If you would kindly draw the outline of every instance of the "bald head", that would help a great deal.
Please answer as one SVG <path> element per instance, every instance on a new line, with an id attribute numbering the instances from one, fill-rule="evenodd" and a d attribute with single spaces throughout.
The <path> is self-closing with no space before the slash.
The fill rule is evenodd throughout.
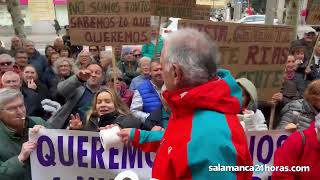
<path id="1" fill-rule="evenodd" d="M 12 71 L 8 71 L 4 73 L 1 79 L 2 87 L 3 88 L 10 88 L 20 90 L 21 86 L 21 81 L 20 76 L 16 73 Z"/>

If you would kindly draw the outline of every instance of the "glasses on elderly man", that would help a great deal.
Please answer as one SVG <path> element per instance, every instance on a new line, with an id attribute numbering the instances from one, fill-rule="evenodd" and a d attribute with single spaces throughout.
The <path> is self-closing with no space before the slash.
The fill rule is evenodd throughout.
<path id="1" fill-rule="evenodd" d="M 0 66 L 11 66 L 13 63 L 14 62 L 0 62 Z"/>

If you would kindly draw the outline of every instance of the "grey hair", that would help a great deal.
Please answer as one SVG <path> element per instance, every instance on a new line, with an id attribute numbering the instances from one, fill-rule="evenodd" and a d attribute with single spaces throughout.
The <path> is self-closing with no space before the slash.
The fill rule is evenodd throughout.
<path id="1" fill-rule="evenodd" d="M 75 65 L 80 68 L 80 55 L 84 53 L 85 52 L 87 51 L 83 50 L 78 54 L 76 61 L 75 60 Z M 91 53 L 88 52 L 89 56 L 89 65 L 92 64 L 96 63 L 96 62 L 92 56 L 91 57 Z"/>
<path id="2" fill-rule="evenodd" d="M 73 59 L 71 58 L 60 57 L 54 62 L 53 66 L 53 70 L 56 75 L 60 74 L 59 73 L 58 68 L 59 70 L 59 66 L 65 61 L 68 62 L 69 66 L 70 64 L 71 69 L 71 73 L 76 74 L 77 74 L 77 73 L 79 70 L 73 61 Z"/>
<path id="3" fill-rule="evenodd" d="M 114 69 L 115 69 L 116 76 L 122 78 L 123 78 L 123 74 L 121 70 L 117 68 L 110 68 L 109 68 L 106 73 L 106 77 L 107 81 L 110 81 L 113 77 L 113 73 Z"/>
<path id="4" fill-rule="evenodd" d="M 112 52 L 110 51 L 100 51 L 100 57 L 103 56 L 107 56 L 108 58 L 112 58 Z"/>
<path id="5" fill-rule="evenodd" d="M 15 59 L 8 54 L 1 54 L 0 57 L 0 61 L 3 61 L 7 60 L 11 62 L 15 63 Z"/>
<path id="6" fill-rule="evenodd" d="M 142 60 L 148 60 L 150 63 L 151 65 L 151 61 L 152 59 L 148 57 L 144 56 L 145 57 L 140 58 L 138 62 L 139 68 L 141 65 Z"/>
<path id="7" fill-rule="evenodd" d="M 219 50 L 215 43 L 211 40 L 209 36 L 205 34 L 193 29 L 188 28 L 186 29 L 182 29 L 172 33 L 170 33 L 166 39 L 164 53 L 164 57 L 165 67 L 163 67 L 165 71 L 169 71 L 173 64 L 177 64 L 181 68 L 183 75 L 183 82 L 185 86 L 189 86 L 193 87 L 207 82 L 211 79 L 216 76 L 217 68 L 220 58 Z"/>
<path id="8" fill-rule="evenodd" d="M 2 110 L 7 103 L 11 101 L 12 101 L 18 97 L 22 98 L 23 100 L 23 96 L 22 93 L 18 90 L 10 88 L 1 88 L 0 91 L 0 109 Z"/>

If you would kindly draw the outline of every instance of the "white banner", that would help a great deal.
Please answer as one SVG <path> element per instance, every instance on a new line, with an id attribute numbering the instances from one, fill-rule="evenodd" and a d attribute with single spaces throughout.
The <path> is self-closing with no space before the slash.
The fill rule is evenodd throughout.
<path id="1" fill-rule="evenodd" d="M 253 180 L 271 180 L 272 171 L 268 171 L 268 170 L 267 168 L 266 170 L 264 165 L 270 166 L 269 167 L 273 166 L 274 158 L 274 153 L 278 147 L 282 146 L 281 145 L 288 136 L 290 134 L 288 131 L 282 130 L 274 130 L 270 131 L 256 131 L 246 132 L 247 136 L 247 141 L 249 146 L 249 150 L 252 158 L 253 159 L 253 163 L 255 170 L 253 173 Z"/>
<path id="2" fill-rule="evenodd" d="M 35 135 L 30 133 L 30 139 L 37 141 L 37 150 L 31 154 L 31 158 L 32 180 L 106 180 L 113 179 L 121 171 L 131 170 L 138 174 L 140 180 L 151 178 L 151 170 L 154 158 L 154 154 L 147 153 L 122 145 L 110 148 L 105 151 L 101 145 L 100 140 L 99 133 L 95 132 L 79 131 L 59 130 L 41 129 L 39 133 Z M 256 170 L 253 175 L 253 180 L 264 180 L 271 179 L 272 172 L 261 169 L 257 170 L 258 166 L 264 165 L 273 166 L 274 151 L 282 144 L 289 134 L 287 131 L 257 131 L 253 132 L 246 132 L 250 152 L 253 159 L 253 163 Z"/>
<path id="3" fill-rule="evenodd" d="M 29 138 L 37 142 L 37 148 L 31 155 L 31 162 L 32 180 L 106 180 L 113 179 L 119 173 L 130 169 L 139 175 L 139 179 L 150 179 L 151 175 L 151 169 L 154 158 L 154 154 L 146 153 L 137 150 L 123 145 L 110 148 L 105 151 L 101 145 L 99 134 L 96 132 L 80 131 L 58 130 L 43 129 L 42 128 L 38 134 L 32 134 L 31 132 Z"/>

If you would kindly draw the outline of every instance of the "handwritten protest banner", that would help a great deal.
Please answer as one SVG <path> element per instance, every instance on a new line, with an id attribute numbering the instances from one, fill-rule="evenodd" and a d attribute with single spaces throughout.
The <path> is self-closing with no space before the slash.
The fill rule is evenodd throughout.
<path id="1" fill-rule="evenodd" d="M 194 28 L 202 32 L 206 32 L 211 39 L 215 41 L 220 49 L 221 56 L 221 60 L 220 64 L 221 66 L 230 70 L 236 78 L 245 77 L 249 79 L 254 83 L 258 90 L 258 95 L 261 100 L 269 100 L 273 94 L 279 91 L 282 85 L 283 65 L 286 61 L 293 30 L 291 27 L 281 26 L 251 25 L 232 23 L 226 23 L 207 21 L 183 20 L 179 20 L 178 28 L 183 28 L 187 27 Z"/>
<path id="2" fill-rule="evenodd" d="M 189 19 L 202 20 L 209 20 L 210 16 L 210 12 L 211 6 L 205 5 L 198 5 L 196 4 L 196 0 L 150 0 L 151 4 L 151 14 L 155 16 L 159 16 L 172 17 Z"/>
<path id="3" fill-rule="evenodd" d="M 129 169 L 138 174 L 140 180 L 151 178 L 151 170 L 155 154 L 145 153 L 135 149 L 121 145 L 104 150 L 101 146 L 99 134 L 97 132 L 77 131 L 59 130 L 41 129 L 38 134 L 30 134 L 29 138 L 37 142 L 37 149 L 31 155 L 32 180 L 93 180 L 108 180 L 114 178 L 118 173 Z M 290 132 L 283 130 L 274 130 L 272 131 L 254 131 L 246 132 L 248 144 L 254 166 L 256 170 L 253 174 L 253 180 L 262 180 L 267 179 L 273 173 L 270 171 L 265 171 L 259 167 L 264 164 L 271 166 L 273 165 L 274 152 L 287 138 Z"/>
<path id="4" fill-rule="evenodd" d="M 70 0 L 68 3 L 68 7 L 70 31 L 71 43 L 78 45 L 109 45 L 107 46 L 122 45 L 141 44 L 149 42 L 149 33 L 151 29 L 150 24 L 150 0 Z"/>
<path id="5" fill-rule="evenodd" d="M 320 0 L 308 0 L 307 9 L 308 15 L 306 19 L 306 23 L 312 25 L 319 25 L 320 23 Z"/>
<path id="6" fill-rule="evenodd" d="M 37 149 L 31 155 L 31 162 L 32 180 L 107 180 L 115 178 L 116 175 L 121 172 L 129 169 L 135 172 L 142 179 L 150 179 L 151 175 L 151 169 L 155 154 L 145 153 L 132 148 L 121 145 L 104 150 L 100 141 L 99 133 L 95 132 L 58 130 L 42 129 L 38 134 L 34 134 L 30 133 L 30 139 L 34 140 L 37 144 Z"/>

